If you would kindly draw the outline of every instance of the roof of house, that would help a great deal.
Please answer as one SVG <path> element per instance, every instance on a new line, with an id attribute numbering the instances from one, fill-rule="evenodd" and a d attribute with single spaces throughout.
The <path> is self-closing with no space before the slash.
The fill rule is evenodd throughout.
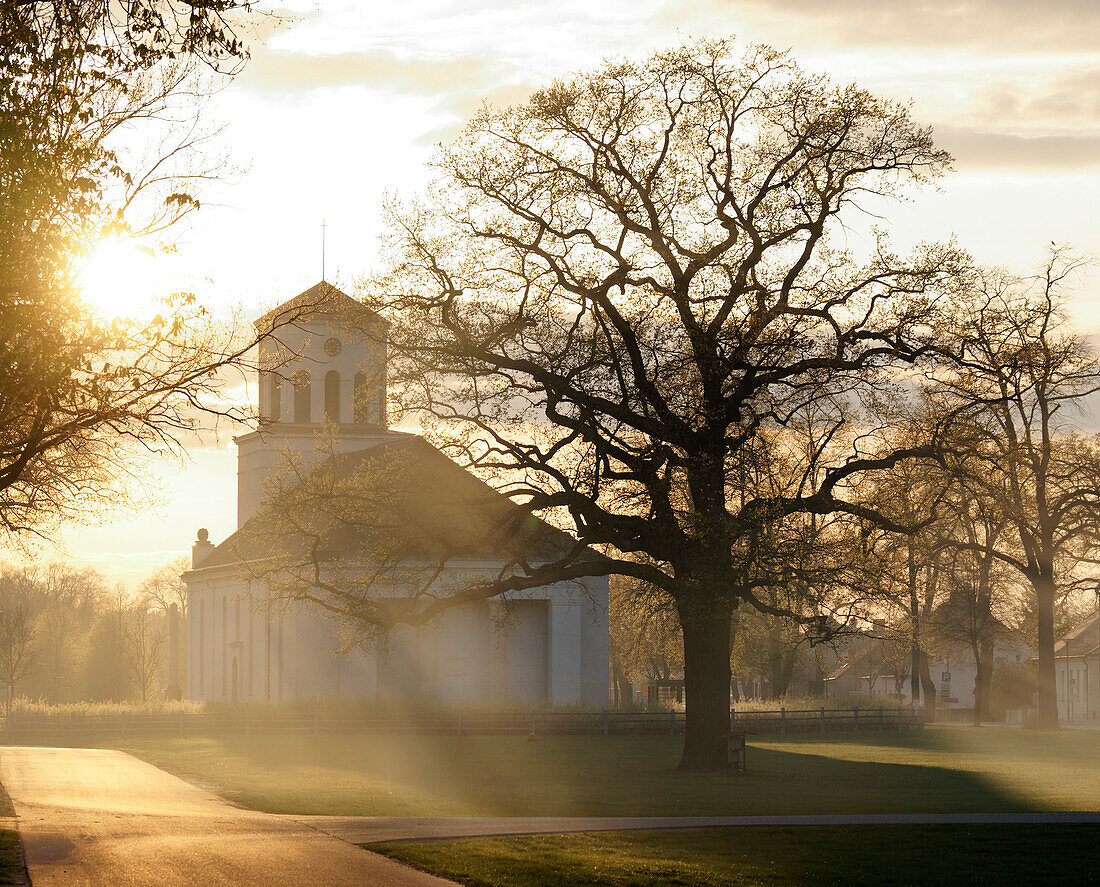
<path id="1" fill-rule="evenodd" d="M 1079 657 L 1096 655 L 1100 646 L 1100 636 L 1098 636 L 1098 623 L 1100 619 L 1096 613 L 1092 613 L 1063 637 L 1055 646 L 1054 655 L 1058 657 Z"/>
<path id="2" fill-rule="evenodd" d="M 411 563 L 427 559 L 526 560 L 543 561 L 561 556 L 576 544 L 573 537 L 531 514 L 445 456 L 421 437 L 405 435 L 360 451 L 330 457 L 297 482 L 276 493 L 270 505 L 215 548 L 197 568 L 222 567 L 270 556 L 276 550 L 281 554 L 305 553 L 307 537 L 316 533 L 322 547 L 338 555 L 406 557 Z M 585 557 L 600 558 L 596 552 L 588 551 Z"/>
<path id="3" fill-rule="evenodd" d="M 301 322 L 311 317 L 337 315 L 352 321 L 378 323 L 388 326 L 388 322 L 361 302 L 351 297 L 326 281 L 322 280 L 296 296 L 268 311 L 254 322 L 258 329 L 269 329 L 278 323 Z"/>

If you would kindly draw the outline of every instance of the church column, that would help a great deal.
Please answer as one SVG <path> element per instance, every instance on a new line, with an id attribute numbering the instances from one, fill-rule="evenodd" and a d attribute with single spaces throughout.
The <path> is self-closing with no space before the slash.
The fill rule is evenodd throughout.
<path id="1" fill-rule="evenodd" d="M 488 600 L 486 609 L 487 631 L 487 649 L 485 698 L 496 700 L 508 699 L 507 672 L 507 632 L 505 626 L 504 602 L 497 600 Z"/>
<path id="2" fill-rule="evenodd" d="M 549 629 L 550 702 L 556 704 L 575 704 L 581 702 L 581 621 L 582 609 L 578 602 L 567 600 L 550 600 Z"/>

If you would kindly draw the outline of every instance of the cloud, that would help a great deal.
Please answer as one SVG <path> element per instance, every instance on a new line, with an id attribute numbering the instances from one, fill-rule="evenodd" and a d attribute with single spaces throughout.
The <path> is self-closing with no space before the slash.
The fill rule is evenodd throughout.
<path id="1" fill-rule="evenodd" d="M 878 0 L 712 0 L 703 4 L 686 0 L 665 13 L 667 22 L 699 21 L 699 11 L 709 19 L 722 10 L 777 36 L 792 29 L 803 39 L 812 35 L 848 45 L 859 45 L 981 49 L 996 53 L 1011 52 L 1029 53 L 1081 51 L 1094 53 L 1100 45 L 1100 5 L 1093 0 Z M 773 40 L 788 45 L 781 37 L 768 37 Z"/>
<path id="2" fill-rule="evenodd" d="M 243 87 L 262 92 L 294 93 L 323 88 L 354 86 L 377 88 L 403 94 L 436 95 L 442 92 L 463 92 L 491 85 L 501 74 L 488 59 L 477 57 L 427 57 L 403 56 L 389 49 L 379 48 L 365 51 L 325 54 L 264 50 L 257 51 L 239 81 Z"/>
<path id="3" fill-rule="evenodd" d="M 440 126 L 421 136 L 418 142 L 435 142 L 455 135 L 463 122 L 485 102 L 498 106 L 511 104 L 524 100 L 538 84 L 525 82 L 526 76 L 508 63 L 482 56 L 420 56 L 403 54 L 387 48 L 330 54 L 264 50 L 256 52 L 238 83 L 241 87 L 282 100 L 306 100 L 312 91 L 346 87 L 358 87 L 424 100 L 434 117 L 444 116 Z"/>
<path id="4" fill-rule="evenodd" d="M 979 92 L 977 97 L 983 102 L 982 112 L 987 119 L 994 119 L 1019 128 L 1052 127 L 1075 128 L 1100 128 L 1100 64 L 1083 69 L 1064 72 L 1049 78 L 1024 78 L 996 83 Z"/>
<path id="5" fill-rule="evenodd" d="M 956 168 L 1002 168 L 1059 171 L 1069 171 L 1100 168 L 1100 135 L 1045 135 L 1031 136 L 946 126 L 939 126 L 935 128 L 936 144 L 952 153 L 956 159 Z"/>

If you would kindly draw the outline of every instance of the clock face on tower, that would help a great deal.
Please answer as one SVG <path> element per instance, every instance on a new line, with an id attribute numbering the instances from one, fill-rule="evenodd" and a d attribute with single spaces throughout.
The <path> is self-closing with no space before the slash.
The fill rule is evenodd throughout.
<path id="1" fill-rule="evenodd" d="M 326 354 L 333 357 L 339 355 L 342 349 L 342 343 L 338 338 L 330 337 L 324 343 L 324 350 Z"/>

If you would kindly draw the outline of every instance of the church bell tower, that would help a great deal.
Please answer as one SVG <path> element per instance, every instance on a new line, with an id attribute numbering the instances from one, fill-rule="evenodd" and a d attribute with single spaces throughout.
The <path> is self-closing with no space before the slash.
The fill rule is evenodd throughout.
<path id="1" fill-rule="evenodd" d="M 325 280 L 263 315 L 255 323 L 260 336 L 259 427 L 235 438 L 238 448 L 238 528 L 257 512 L 262 498 L 264 480 L 281 465 L 289 451 L 307 456 L 314 452 L 318 434 L 325 428 L 333 433 L 338 453 L 364 449 L 391 437 L 386 420 L 387 321 Z"/>

